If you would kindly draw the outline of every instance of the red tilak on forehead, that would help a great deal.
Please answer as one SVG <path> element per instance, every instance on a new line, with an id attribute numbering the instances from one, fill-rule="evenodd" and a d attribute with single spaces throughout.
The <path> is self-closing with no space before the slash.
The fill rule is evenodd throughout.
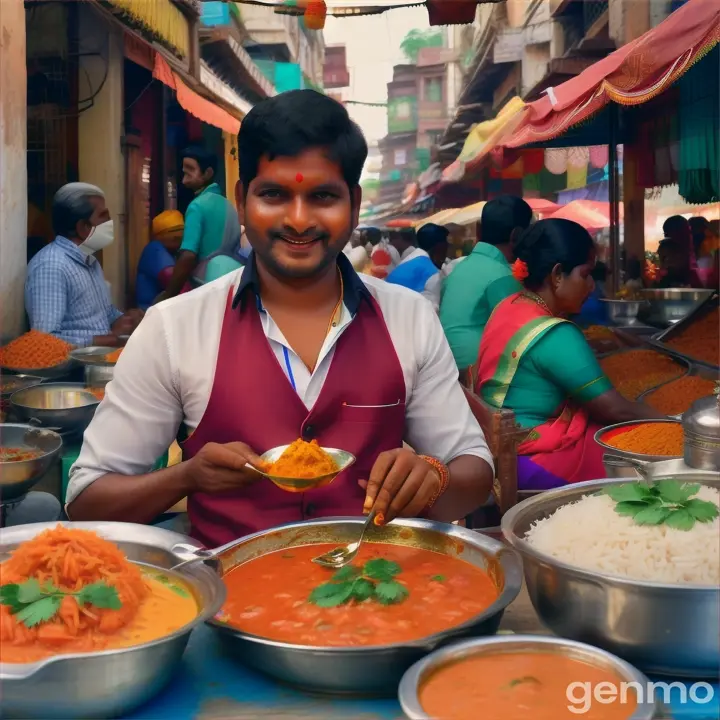
<path id="1" fill-rule="evenodd" d="M 296 178 L 296 182 L 301 183 L 303 180 L 303 174 L 298 172 L 296 175 L 295 180 Z"/>

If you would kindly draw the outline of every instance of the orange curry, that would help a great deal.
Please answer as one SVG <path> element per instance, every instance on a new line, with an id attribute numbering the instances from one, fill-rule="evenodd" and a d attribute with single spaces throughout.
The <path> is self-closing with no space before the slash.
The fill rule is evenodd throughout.
<path id="1" fill-rule="evenodd" d="M 218 619 L 245 632 L 273 640 L 303 645 L 340 647 L 382 645 L 416 640 L 464 623 L 489 607 L 498 598 L 499 590 L 488 574 L 463 560 L 427 550 L 389 544 L 365 543 L 352 565 L 361 566 L 379 558 L 396 563 L 402 570 L 393 578 L 406 589 L 407 595 L 402 602 L 384 605 L 373 600 L 357 601 L 353 599 L 336 607 L 321 607 L 308 601 L 314 589 L 332 578 L 333 572 L 311 562 L 313 558 L 335 548 L 336 544 L 307 545 L 274 552 L 249 561 L 231 570 L 223 579 L 227 587 L 227 601 Z"/>
<path id="2" fill-rule="evenodd" d="M 42 451 L 25 447 L 4 447 L 0 446 L 0 462 L 18 462 L 30 460 L 40 457 L 43 453 Z"/>
<path id="3" fill-rule="evenodd" d="M 637 708 L 637 699 L 632 689 L 623 689 L 621 678 L 611 671 L 555 653 L 519 651 L 481 655 L 462 660 L 439 669 L 431 675 L 421 687 L 419 694 L 420 704 L 427 715 L 445 720 L 528 720 L 559 720 L 565 718 L 581 717 L 587 720 L 628 720 Z M 618 689 L 614 701 L 600 703 L 595 700 L 594 691 L 600 685 Z"/>

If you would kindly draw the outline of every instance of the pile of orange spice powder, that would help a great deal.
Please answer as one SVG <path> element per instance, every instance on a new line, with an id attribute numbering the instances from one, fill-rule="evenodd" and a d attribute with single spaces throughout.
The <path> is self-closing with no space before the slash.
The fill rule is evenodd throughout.
<path id="1" fill-rule="evenodd" d="M 662 422 L 640 424 L 625 432 L 619 433 L 608 439 L 604 440 L 606 444 L 623 451 L 639 454 L 660 456 L 679 457 L 683 455 L 684 432 L 680 423 Z"/>
<path id="2" fill-rule="evenodd" d="M 653 350 L 633 350 L 610 355 L 601 359 L 600 364 L 603 371 L 607 375 L 615 389 L 628 399 L 635 400 L 644 392 L 652 388 L 681 376 L 684 372 L 683 368 L 671 358 Z"/>
<path id="3" fill-rule="evenodd" d="M 53 367 L 61 364 L 66 361 L 73 346 L 54 336 L 35 330 L 31 330 L 0 349 L 0 366 L 15 369 L 41 369 Z"/>
<path id="4" fill-rule="evenodd" d="M 666 344 L 675 350 L 698 360 L 714 365 L 720 365 L 720 311 L 717 307 L 696 321 L 676 337 L 668 340 Z"/>
<path id="5" fill-rule="evenodd" d="M 695 401 L 714 394 L 715 382 L 701 377 L 686 376 L 666 384 L 651 393 L 644 399 L 647 404 L 655 409 L 668 415 L 679 415 L 688 410 Z"/>

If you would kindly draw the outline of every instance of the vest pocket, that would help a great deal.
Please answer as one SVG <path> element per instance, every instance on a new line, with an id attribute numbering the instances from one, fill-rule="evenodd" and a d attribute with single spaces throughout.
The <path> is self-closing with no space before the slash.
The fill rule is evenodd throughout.
<path id="1" fill-rule="evenodd" d="M 404 426 L 405 418 L 405 402 L 401 400 L 397 400 L 396 402 L 388 404 L 366 405 L 343 403 L 337 418 L 340 422 L 357 423 L 385 424 L 389 425 L 388 430 L 391 430 L 394 425 L 399 424 Z"/>

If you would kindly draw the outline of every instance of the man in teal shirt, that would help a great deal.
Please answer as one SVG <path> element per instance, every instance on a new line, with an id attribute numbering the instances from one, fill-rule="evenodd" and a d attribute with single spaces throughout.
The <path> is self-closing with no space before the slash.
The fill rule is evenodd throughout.
<path id="1" fill-rule="evenodd" d="M 445 281 L 442 293 L 439 316 L 458 368 L 462 370 L 476 363 L 482 333 L 493 310 L 499 302 L 522 288 L 512 275 L 510 264 L 514 261 L 513 246 L 518 234 L 528 227 L 532 219 L 532 211 L 529 205 L 520 198 L 512 196 L 501 196 L 485 204 L 477 230 L 478 242 L 469 256 L 455 268 Z"/>
<path id="2" fill-rule="evenodd" d="M 240 227 L 236 209 L 223 195 L 220 186 L 215 182 L 217 169 L 217 157 L 200 147 L 190 147 L 183 152 L 183 185 L 194 191 L 196 196 L 187 208 L 182 242 L 172 277 L 165 292 L 160 295 L 158 300 L 174 297 L 191 278 L 198 284 L 204 281 L 208 258 L 216 253 L 222 248 L 240 241 Z"/>

